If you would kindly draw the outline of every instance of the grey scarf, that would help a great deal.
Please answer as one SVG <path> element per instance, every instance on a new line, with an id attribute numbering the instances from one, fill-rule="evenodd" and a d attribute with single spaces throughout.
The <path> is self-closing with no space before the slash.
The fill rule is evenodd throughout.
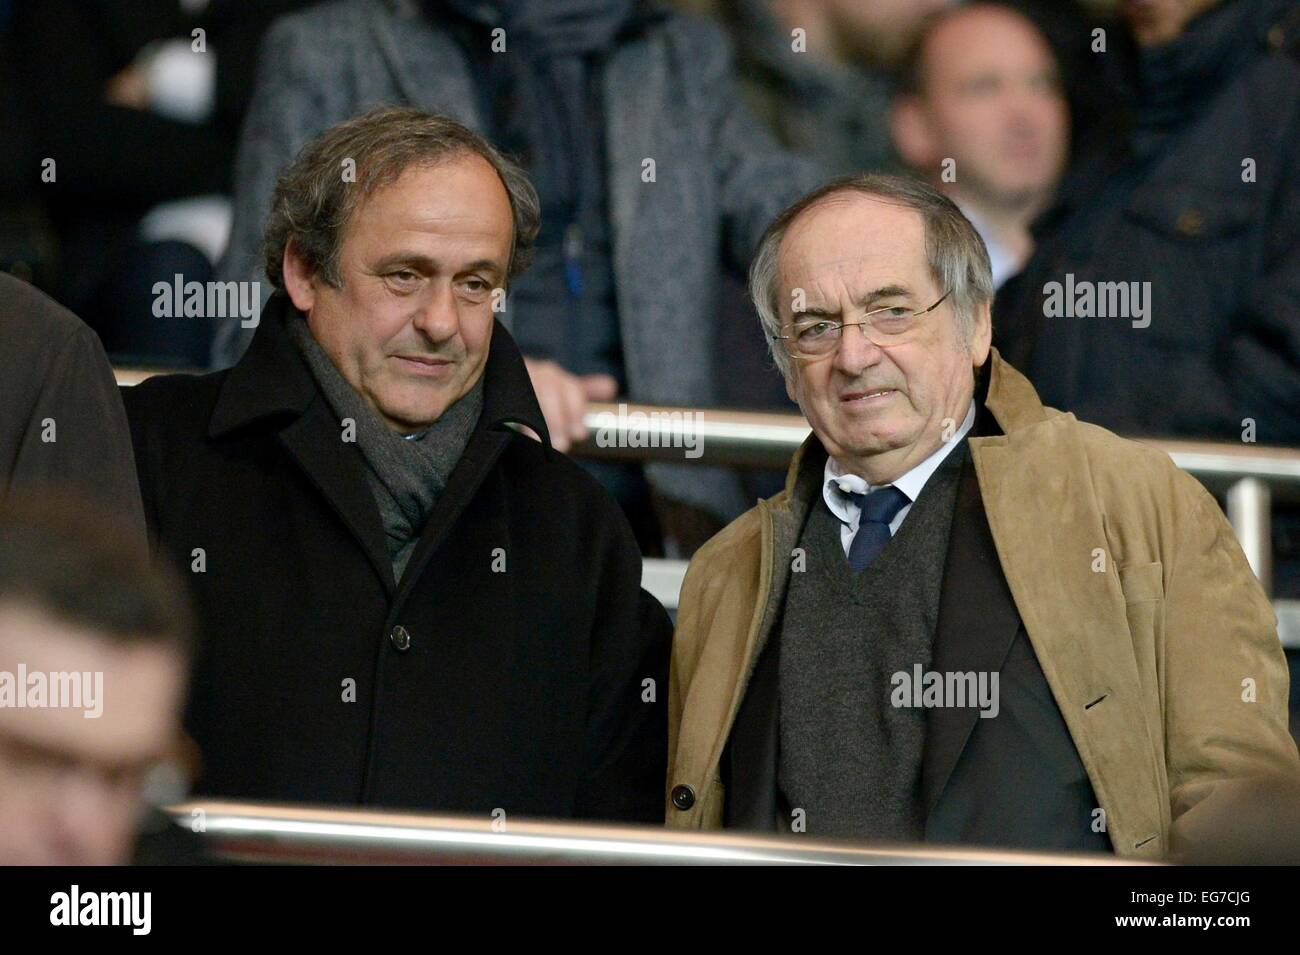
<path id="1" fill-rule="evenodd" d="M 395 582 L 400 580 L 428 517 L 476 427 L 482 409 L 483 391 L 482 376 L 466 394 L 456 401 L 426 430 L 404 438 L 374 413 L 340 373 L 310 331 L 304 319 L 291 317 L 287 323 L 289 334 L 306 361 L 322 393 L 340 422 L 349 418 L 355 422 L 355 440 L 362 457 L 366 477 L 380 512 Z"/>

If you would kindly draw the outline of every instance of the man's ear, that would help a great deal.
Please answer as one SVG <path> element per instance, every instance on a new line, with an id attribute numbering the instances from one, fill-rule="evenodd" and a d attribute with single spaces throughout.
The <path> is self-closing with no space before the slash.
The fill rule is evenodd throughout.
<path id="1" fill-rule="evenodd" d="M 900 156 L 907 165 L 929 175 L 938 176 L 936 149 L 933 136 L 920 99 L 914 95 L 903 95 L 896 99 L 890 111 L 890 126 L 893 142 Z"/>
<path id="2" fill-rule="evenodd" d="M 315 278 L 314 272 L 304 259 L 295 240 L 291 239 L 286 244 L 282 261 L 282 273 L 286 291 L 295 307 L 303 313 L 309 313 L 314 305 L 316 295 Z"/>
<path id="3" fill-rule="evenodd" d="M 973 330 L 971 344 L 972 363 L 975 368 L 982 367 L 988 359 L 991 345 L 991 303 L 986 302 L 977 309 L 975 320 L 975 326 Z"/>

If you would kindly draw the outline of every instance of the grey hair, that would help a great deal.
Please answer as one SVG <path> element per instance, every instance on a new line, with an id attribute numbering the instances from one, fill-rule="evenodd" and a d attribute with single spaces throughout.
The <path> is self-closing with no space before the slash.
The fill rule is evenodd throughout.
<path id="1" fill-rule="evenodd" d="M 345 229 L 362 200 L 381 187 L 393 183 L 411 166 L 428 166 L 466 155 L 477 155 L 492 165 L 507 192 L 513 218 L 513 236 L 507 274 L 514 277 L 529 265 L 540 222 L 540 206 L 537 193 L 521 168 L 472 130 L 449 118 L 408 107 L 383 107 L 335 125 L 304 146 L 278 177 L 264 236 L 263 254 L 267 276 L 277 289 L 284 289 L 283 255 L 291 240 L 309 268 L 332 286 L 340 287 L 339 257 Z M 356 181 L 344 177 L 347 162 L 351 161 Z"/>
<path id="2" fill-rule="evenodd" d="M 804 212 L 827 199 L 843 193 L 860 193 L 900 204 L 918 212 L 923 220 L 927 261 L 934 281 L 949 293 L 962 341 L 968 348 L 973 339 L 979 309 L 991 301 L 994 293 L 989 256 L 984 243 L 972 224 L 949 198 L 924 182 L 909 177 L 881 174 L 858 174 L 834 179 L 796 201 L 777 216 L 763 235 L 749 271 L 749 293 L 755 305 L 776 366 L 788 380 L 793 369 L 792 360 L 775 337 L 781 333 L 777 280 L 778 251 L 789 226 Z"/>

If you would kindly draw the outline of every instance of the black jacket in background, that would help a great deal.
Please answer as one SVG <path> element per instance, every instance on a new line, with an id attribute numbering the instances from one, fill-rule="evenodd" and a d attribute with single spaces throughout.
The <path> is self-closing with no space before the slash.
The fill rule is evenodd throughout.
<path id="1" fill-rule="evenodd" d="M 127 423 L 112 370 L 99 339 L 79 318 L 30 285 L 0 271 L 0 498 L 13 491 L 72 494 L 89 500 L 134 531 L 135 541 L 122 541 L 123 546 L 145 547 L 145 527 Z"/>
<path id="2" fill-rule="evenodd" d="M 1024 272 L 1001 289 L 994 310 L 995 341 L 1011 363 L 1025 370 L 1045 402 L 1124 434 L 1242 439 L 1244 418 L 1255 421 L 1255 439 L 1262 444 L 1300 444 L 1300 57 L 1300 8 L 1291 0 L 1229 0 L 1199 16 L 1178 41 L 1139 52 L 1128 130 L 1110 153 L 1075 170 L 1062 189 L 1060 203 L 1036 223 L 1037 250 Z M 1065 282 L 1069 273 L 1078 282 L 1151 282 L 1150 326 L 1138 329 L 1126 317 L 1044 317 L 1045 286 Z M 1254 182 L 1243 181 L 1243 160 L 1254 164 Z"/>
<path id="3" fill-rule="evenodd" d="M 16 168 L 0 175 L 0 187 L 38 201 L 48 213 L 57 239 L 57 269 L 46 264 L 41 274 L 52 293 L 103 334 L 111 351 L 129 351 L 115 326 L 113 290 L 106 289 L 132 251 L 139 219 L 155 205 L 189 196 L 228 193 L 239 126 L 251 95 L 259 39 L 276 15 L 309 5 L 309 0 L 213 0 L 202 15 L 186 15 L 177 0 L 16 0 L 8 48 L 14 62 L 0 63 L 1 85 L 11 84 L 14 92 L 0 97 L 7 107 L 0 154 Z M 151 43 L 172 39 L 191 40 L 194 29 L 203 29 L 208 53 L 216 58 L 215 113 L 204 123 L 190 123 L 151 112 L 111 104 L 105 101 L 106 85 Z M 56 181 L 42 182 L 43 159 L 55 159 Z M 149 315 L 142 311 L 137 321 L 147 323 Z"/>
<path id="4" fill-rule="evenodd" d="M 204 632 L 185 725 L 204 753 L 199 794 L 244 799 L 363 805 L 485 814 L 660 821 L 666 759 L 666 696 L 670 624 L 661 606 L 640 588 L 641 561 L 629 527 L 611 498 L 571 460 L 506 426 L 515 421 L 547 434 L 521 358 L 504 327 L 496 325 L 485 371 L 484 407 L 478 426 L 431 515 L 399 586 L 394 586 L 377 506 L 364 477 L 358 449 L 341 441 L 340 426 L 285 331 L 285 321 L 303 320 L 280 292 L 270 300 L 248 353 L 234 369 L 205 376 L 154 378 L 126 393 L 148 521 L 159 545 L 188 572 Z M 355 702 L 344 701 L 349 681 L 355 681 Z"/>

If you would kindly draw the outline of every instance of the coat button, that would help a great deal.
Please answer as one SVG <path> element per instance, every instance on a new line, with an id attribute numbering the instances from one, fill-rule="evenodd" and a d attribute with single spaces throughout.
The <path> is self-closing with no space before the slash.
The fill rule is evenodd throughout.
<path id="1" fill-rule="evenodd" d="M 403 626 L 399 625 L 394 627 L 390 633 L 390 641 L 395 649 L 399 651 L 404 652 L 409 649 L 411 642 L 409 633 Z"/>
<path id="2" fill-rule="evenodd" d="M 673 804 L 678 810 L 685 811 L 691 809 L 695 802 L 696 797 L 693 789 L 688 785 L 681 784 L 674 787 L 671 793 L 671 799 Z"/>
<path id="3" fill-rule="evenodd" d="M 1195 209 L 1189 208 L 1180 213 L 1175 224 L 1178 231 L 1184 235 L 1194 237 L 1201 235 L 1205 227 L 1205 219 L 1201 212 Z"/>

